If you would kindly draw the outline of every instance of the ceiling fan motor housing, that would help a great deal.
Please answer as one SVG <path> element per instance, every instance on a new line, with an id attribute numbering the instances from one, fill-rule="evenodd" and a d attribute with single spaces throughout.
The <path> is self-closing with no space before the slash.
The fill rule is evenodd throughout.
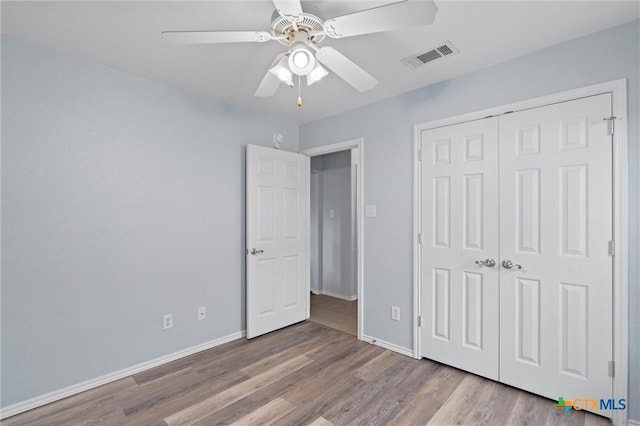
<path id="1" fill-rule="evenodd" d="M 308 34 L 314 34 L 309 36 L 309 41 L 313 43 L 317 43 L 323 40 L 325 37 L 323 30 L 324 21 L 315 15 L 304 13 L 301 18 L 295 22 L 299 30 L 304 31 Z M 292 43 L 290 39 L 296 31 L 296 29 L 289 19 L 282 17 L 276 10 L 272 15 L 271 32 L 273 36 L 280 37 L 284 35 L 285 39 L 277 39 L 277 41 L 284 45 L 288 46 Z"/>

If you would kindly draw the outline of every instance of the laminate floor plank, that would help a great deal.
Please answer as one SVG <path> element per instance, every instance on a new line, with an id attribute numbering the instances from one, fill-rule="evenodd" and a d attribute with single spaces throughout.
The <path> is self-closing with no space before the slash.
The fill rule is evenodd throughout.
<path id="1" fill-rule="evenodd" d="M 482 386 L 482 391 L 483 397 L 479 398 L 474 410 L 467 410 L 467 415 L 464 420 L 469 424 L 498 425 L 507 424 L 516 399 L 518 390 L 496 382 L 491 382 L 490 384 Z"/>
<path id="2" fill-rule="evenodd" d="M 408 404 L 420 390 L 423 385 L 421 377 L 431 377 L 438 366 L 432 363 L 420 363 L 416 364 L 412 362 L 408 364 L 409 373 L 406 377 L 402 377 L 398 383 L 389 382 L 389 386 L 370 400 L 364 410 L 359 413 L 355 422 L 362 424 L 390 424 L 397 416 Z"/>
<path id="3" fill-rule="evenodd" d="M 399 425 L 450 424 L 603 426 L 612 424 L 608 419 L 583 411 L 570 410 L 566 414 L 554 408 L 554 401 L 429 360 L 415 360 L 357 340 L 354 336 L 323 324 L 308 321 L 250 340 L 240 339 L 102 386 L 3 420 L 2 426 L 29 425 L 78 425 L 139 426 L 261 424 L 326 426 L 331 425 Z M 341 315 L 351 302 L 327 299 L 334 314 Z"/>
<path id="4" fill-rule="evenodd" d="M 197 353 L 153 368 L 136 374 L 132 376 L 137 384 L 143 384 L 161 378 L 165 377 L 169 374 L 173 374 L 177 373 L 181 370 L 197 365 L 203 365 L 206 361 L 223 354 L 229 354 L 232 350 L 246 346 L 250 342 L 245 339 L 238 339 L 213 348 L 201 351 Z"/>
<path id="5" fill-rule="evenodd" d="M 396 386 L 403 386 L 403 383 L 410 377 L 417 366 L 412 358 L 404 357 L 404 359 L 398 361 L 389 367 L 372 382 L 364 382 L 350 392 L 349 397 L 331 410 L 323 415 L 326 419 L 335 424 L 367 424 L 367 418 L 371 418 L 373 411 L 377 413 L 378 408 L 375 404 L 385 400 L 385 394 Z"/>
<path id="6" fill-rule="evenodd" d="M 303 383 L 298 384 L 282 396 L 296 406 L 295 410 L 282 419 L 284 424 L 292 424 L 296 425 L 310 423 L 317 417 L 322 415 L 341 403 L 351 395 L 363 382 L 360 378 L 350 373 L 379 354 L 379 348 L 372 345 L 359 345 L 358 351 L 352 355 L 339 360 L 326 369 L 317 371 Z"/>
<path id="7" fill-rule="evenodd" d="M 327 420 L 322 417 L 319 417 L 316 419 L 307 426 L 333 426 L 333 424 Z"/>
<path id="8" fill-rule="evenodd" d="M 247 351 L 245 348 L 235 348 L 230 351 L 203 363 L 195 369 L 200 374 L 204 374 L 211 378 L 215 378 L 216 375 L 230 369 L 241 369 L 272 355 L 280 353 L 285 350 L 295 346 L 310 339 L 316 335 L 324 333 L 324 331 L 313 326 L 309 323 L 301 323 L 292 326 L 284 330 L 255 338 L 250 341 L 251 345 L 251 349 Z"/>
<path id="9" fill-rule="evenodd" d="M 257 361 L 252 364 L 242 368 L 241 371 L 245 374 L 252 377 L 259 374 L 268 369 L 280 364 L 284 358 L 290 357 L 294 357 L 298 355 L 304 354 L 320 346 L 322 343 L 327 341 L 329 330 L 320 328 L 308 334 L 309 338 L 307 340 L 264 358 Z"/>
<path id="10" fill-rule="evenodd" d="M 354 346 L 352 341 L 353 337 L 344 340 L 345 334 L 332 331 L 335 336 L 341 339 L 327 340 L 326 345 L 333 349 L 324 356 L 316 356 L 325 345 L 321 345 L 317 348 L 309 351 L 303 355 L 313 360 L 311 355 L 315 354 L 315 361 L 306 367 L 273 382 L 259 390 L 202 419 L 199 423 L 203 425 L 212 424 L 227 424 L 232 423 L 254 410 L 278 397 L 282 397 L 297 406 L 298 404 L 285 396 L 300 387 L 307 389 L 308 383 L 314 383 L 320 374 L 327 374 L 329 370 L 341 370 L 341 364 L 351 361 L 353 357 L 349 355 L 357 350 L 360 345 Z"/>
<path id="11" fill-rule="evenodd" d="M 399 360 L 403 359 L 405 356 L 389 351 L 385 351 L 365 364 L 353 372 L 355 375 L 365 381 L 371 381 L 381 374 L 383 372 L 390 366 Z"/>
<path id="12" fill-rule="evenodd" d="M 248 426 L 259 425 L 268 426 L 278 422 L 280 418 L 281 418 L 295 408 L 292 404 L 281 398 L 277 398 L 249 414 L 241 418 L 236 422 L 232 423 L 232 426 Z"/>
<path id="13" fill-rule="evenodd" d="M 519 391 L 511 413 L 509 418 L 507 419 L 506 424 L 513 424 L 517 423 L 523 426 L 534 426 L 546 424 L 546 420 L 549 413 L 548 408 L 550 401 L 524 391 Z"/>
<path id="14" fill-rule="evenodd" d="M 145 386 L 140 387 L 139 396 L 135 396 L 122 405 L 127 409 L 127 420 L 132 424 L 146 424 L 166 418 L 175 413 L 186 409 L 223 391 L 246 381 L 250 377 L 237 370 L 231 370 L 219 376 L 215 380 L 211 380 L 197 376 L 193 380 L 184 382 L 171 382 L 159 392 L 151 391 Z"/>
<path id="15" fill-rule="evenodd" d="M 280 380 L 314 361 L 302 355 L 292 359 L 285 361 L 279 365 L 261 374 L 246 380 L 211 397 L 169 416 L 165 420 L 168 425 L 176 425 L 188 423 L 194 423 L 206 417 L 211 413 L 221 409 L 253 393 L 266 386 L 274 381 Z"/>
<path id="16" fill-rule="evenodd" d="M 381 390 L 366 400 L 366 404 L 358 410 L 357 417 L 349 420 L 350 423 L 361 424 L 389 424 L 406 406 L 414 397 L 423 385 L 423 378 L 432 376 L 437 365 L 428 362 L 420 363 L 414 363 L 412 359 L 403 356 L 374 379 L 379 385 Z M 327 415 L 328 420 L 338 423 L 342 422 L 342 417 L 332 418 Z"/>
<path id="17" fill-rule="evenodd" d="M 421 388 L 397 415 L 392 419 L 391 423 L 401 425 L 425 425 L 429 421 L 448 399 L 464 378 L 468 373 L 428 360 L 423 361 L 429 363 L 436 365 L 431 376 L 427 378 L 418 378 L 418 380 L 424 380 Z"/>
<path id="18" fill-rule="evenodd" d="M 2 420 L 2 426 L 45 424 L 51 425 L 58 424 L 68 424 L 73 422 L 84 423 L 100 417 L 111 412 L 113 408 L 117 406 L 119 398 L 132 392 L 137 386 L 131 376 L 99 387 L 74 395 L 53 403 L 31 410 L 19 415 Z"/>
<path id="19" fill-rule="evenodd" d="M 469 424 L 467 418 L 481 408 L 489 401 L 490 391 L 496 383 L 471 374 L 468 374 L 463 380 L 441 408 L 429 422 L 428 425 L 440 425 L 449 423 L 462 424 Z M 474 407 L 474 410 L 469 410 L 469 407 Z"/>

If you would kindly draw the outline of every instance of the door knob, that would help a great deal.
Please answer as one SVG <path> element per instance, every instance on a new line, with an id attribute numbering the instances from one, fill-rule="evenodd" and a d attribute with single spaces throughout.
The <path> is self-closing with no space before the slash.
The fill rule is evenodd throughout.
<path id="1" fill-rule="evenodd" d="M 504 260 L 502 263 L 503 268 L 508 269 L 519 269 L 523 268 L 518 264 L 514 264 L 511 260 L 506 259 L 508 260 Z"/>
<path id="2" fill-rule="evenodd" d="M 254 248 L 253 247 L 250 251 L 251 254 L 254 255 L 261 254 L 265 252 L 262 250 L 258 250 Z"/>
<path id="3" fill-rule="evenodd" d="M 475 263 L 480 266 L 485 266 L 491 268 L 495 266 L 496 264 L 495 260 L 491 258 L 488 258 L 484 260 L 476 260 Z"/>

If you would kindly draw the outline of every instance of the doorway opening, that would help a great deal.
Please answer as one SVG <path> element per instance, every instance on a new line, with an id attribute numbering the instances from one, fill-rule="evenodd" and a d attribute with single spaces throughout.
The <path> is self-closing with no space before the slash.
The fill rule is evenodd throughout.
<path id="1" fill-rule="evenodd" d="M 362 326 L 361 243 L 361 231 L 360 208 L 362 187 L 361 183 L 361 139 L 315 148 L 302 153 L 311 156 L 310 190 L 310 321 L 356 336 L 360 339 Z"/>

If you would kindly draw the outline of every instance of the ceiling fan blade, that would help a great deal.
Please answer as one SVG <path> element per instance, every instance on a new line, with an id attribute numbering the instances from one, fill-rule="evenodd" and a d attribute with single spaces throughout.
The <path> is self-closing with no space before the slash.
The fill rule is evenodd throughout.
<path id="1" fill-rule="evenodd" d="M 331 46 L 326 46 L 319 49 L 316 53 L 316 59 L 339 76 L 356 89 L 361 92 L 366 92 L 374 87 L 379 83 L 376 79 L 363 69 Z"/>
<path id="2" fill-rule="evenodd" d="M 269 97 L 274 95 L 282 82 L 275 74 L 271 72 L 271 68 L 284 56 L 284 52 L 275 57 L 275 59 L 271 65 L 268 69 L 257 89 L 254 94 L 254 96 L 259 97 Z"/>
<path id="3" fill-rule="evenodd" d="M 300 17 L 303 13 L 303 12 L 300 0 L 272 0 L 277 11 L 281 16 L 286 17 Z"/>
<path id="4" fill-rule="evenodd" d="M 172 44 L 203 44 L 224 43 L 247 42 L 266 42 L 273 38 L 271 34 L 265 31 L 166 31 L 162 33 L 162 39 L 166 42 Z"/>
<path id="5" fill-rule="evenodd" d="M 432 0 L 407 0 L 358 12 L 326 20 L 323 28 L 329 37 L 338 38 L 405 28 L 432 24 L 435 19 L 437 8 Z"/>

